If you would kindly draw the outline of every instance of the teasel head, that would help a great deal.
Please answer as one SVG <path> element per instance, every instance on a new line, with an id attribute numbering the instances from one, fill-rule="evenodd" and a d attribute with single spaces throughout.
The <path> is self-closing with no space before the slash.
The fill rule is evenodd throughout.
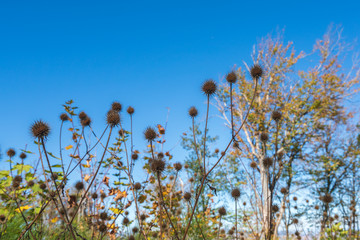
<path id="1" fill-rule="evenodd" d="M 39 189 L 45 190 L 47 186 L 46 185 L 45 183 L 40 183 L 39 187 L 41 188 Z"/>
<path id="2" fill-rule="evenodd" d="M 135 239 L 134 235 L 130 235 L 128 239 L 129 240 L 135 240 Z M 133 229 L 134 229 L 134 228 L 133 227 Z"/>
<path id="3" fill-rule="evenodd" d="M 174 163 L 174 167 L 176 171 L 181 171 L 182 167 L 182 164 L 178 162 L 176 163 Z"/>
<path id="4" fill-rule="evenodd" d="M 132 231 L 134 234 L 138 232 L 140 230 L 136 227 L 134 227 L 133 226 Z"/>
<path id="5" fill-rule="evenodd" d="M 65 113 L 63 113 L 60 115 L 60 119 L 63 123 L 64 122 L 69 120 L 69 116 Z"/>
<path id="6" fill-rule="evenodd" d="M 251 68 L 250 71 L 250 75 L 251 73 L 252 78 L 257 80 L 263 76 L 263 71 L 262 67 L 258 64 L 254 64 Z"/>
<path id="7" fill-rule="evenodd" d="M 108 214 L 106 212 L 102 212 L 102 214 L 101 212 L 99 216 L 101 220 L 107 220 L 108 216 Z"/>
<path id="8" fill-rule="evenodd" d="M 140 217 L 141 221 L 147 220 L 146 219 L 147 216 L 145 214 L 141 214 Z"/>
<path id="9" fill-rule="evenodd" d="M 32 180 L 28 181 L 27 186 L 29 187 L 33 187 L 35 183 L 33 182 L 35 181 Z"/>
<path id="10" fill-rule="evenodd" d="M 58 178 L 58 174 L 57 173 L 53 173 L 51 178 L 53 179 L 51 180 L 57 180 Z"/>
<path id="11" fill-rule="evenodd" d="M 93 199 L 97 199 L 98 198 L 98 194 L 95 192 L 91 194 L 91 198 Z"/>
<path id="12" fill-rule="evenodd" d="M 267 133 L 266 132 L 262 132 L 261 134 L 260 132 L 260 140 L 265 143 L 266 142 L 269 140 L 269 137 Z"/>
<path id="13" fill-rule="evenodd" d="M 129 115 L 133 115 L 134 113 L 134 108 L 130 106 L 127 108 L 127 112 Z"/>
<path id="14" fill-rule="evenodd" d="M 4 223 L 6 219 L 6 216 L 3 214 L 1 214 L 0 217 L 0 223 Z"/>
<path id="15" fill-rule="evenodd" d="M 273 213 L 277 213 L 279 210 L 279 209 L 278 205 L 274 204 L 272 207 L 272 211 Z"/>
<path id="16" fill-rule="evenodd" d="M 84 128 L 91 125 L 91 118 L 87 116 L 85 118 L 81 119 L 80 118 L 80 122 L 82 126 L 83 128 L 84 126 Z"/>
<path id="17" fill-rule="evenodd" d="M 332 202 L 333 200 L 333 196 L 332 198 L 331 194 L 327 193 L 325 194 L 324 195 L 320 197 L 320 200 L 326 204 L 328 204 Z"/>
<path id="18" fill-rule="evenodd" d="M 23 160 L 26 159 L 27 156 L 26 153 L 22 152 L 19 157 L 21 157 L 19 158 Z"/>
<path id="19" fill-rule="evenodd" d="M 104 192 L 100 194 L 101 199 L 105 199 L 107 197 L 106 192 L 105 194 Z"/>
<path id="20" fill-rule="evenodd" d="M 261 161 L 263 162 L 263 166 L 266 168 L 270 168 L 273 164 L 273 162 L 272 158 L 268 157 L 266 157 Z"/>
<path id="21" fill-rule="evenodd" d="M 33 123 L 31 127 L 31 132 L 34 137 L 40 139 L 46 139 L 48 136 L 50 132 L 50 128 L 49 125 L 41 120 L 38 120 Z"/>
<path id="22" fill-rule="evenodd" d="M 151 169 L 154 173 L 161 174 L 165 169 L 165 161 L 164 161 L 160 159 L 154 159 L 151 163 Z"/>
<path id="23" fill-rule="evenodd" d="M 198 109 L 197 111 L 196 107 L 192 106 L 192 108 L 191 106 L 188 112 L 188 113 L 191 118 L 195 118 L 198 114 Z"/>
<path id="24" fill-rule="evenodd" d="M 84 189 L 84 185 L 82 181 L 78 181 L 75 185 L 76 190 L 79 191 L 83 190 Z"/>
<path id="25" fill-rule="evenodd" d="M 102 222 L 99 226 L 99 231 L 103 233 L 104 232 L 108 229 L 107 228 L 105 224 L 103 223 Z"/>
<path id="26" fill-rule="evenodd" d="M 161 152 L 160 151 L 157 155 L 158 159 L 163 159 L 164 158 L 164 154 Z"/>
<path id="27" fill-rule="evenodd" d="M 258 168 L 257 167 L 257 163 L 254 161 L 253 160 L 250 164 L 250 167 L 254 169 Z"/>
<path id="28" fill-rule="evenodd" d="M 23 178 L 19 175 L 18 175 L 14 177 L 13 181 L 20 183 L 22 182 Z"/>
<path id="29" fill-rule="evenodd" d="M 145 131 L 144 132 L 145 139 L 149 141 L 150 142 L 152 142 L 157 136 L 155 129 L 152 127 L 147 127 Z"/>
<path id="30" fill-rule="evenodd" d="M 235 188 L 231 191 L 231 195 L 236 201 L 240 196 L 241 194 L 239 188 Z"/>
<path id="31" fill-rule="evenodd" d="M 227 74 L 226 78 L 227 82 L 231 84 L 236 83 L 237 77 L 236 73 L 233 71 L 231 71 L 231 72 Z"/>
<path id="32" fill-rule="evenodd" d="M 125 217 L 122 222 L 123 225 L 127 226 L 129 224 L 130 220 L 126 217 Z"/>
<path id="33" fill-rule="evenodd" d="M 106 117 L 107 123 L 111 128 L 118 126 L 120 123 L 120 116 L 118 112 L 119 111 L 111 110 L 109 111 L 108 112 Z"/>
<path id="34" fill-rule="evenodd" d="M 289 193 L 288 192 L 287 188 L 284 187 L 280 189 L 280 192 L 285 195 L 285 194 Z"/>
<path id="35" fill-rule="evenodd" d="M 12 186 L 15 190 L 16 189 L 20 186 L 20 182 L 14 181 L 12 182 Z"/>
<path id="36" fill-rule="evenodd" d="M 272 119 L 276 122 L 279 122 L 280 121 L 282 117 L 282 113 L 280 111 L 274 110 L 276 111 L 273 111 L 271 115 Z"/>
<path id="37" fill-rule="evenodd" d="M 81 112 L 80 112 L 78 116 L 80 120 L 84 120 L 84 119 L 88 118 L 88 115 L 83 111 Z"/>
<path id="38" fill-rule="evenodd" d="M 217 87 L 217 86 L 214 80 L 210 79 L 208 80 L 207 80 L 203 83 L 202 88 L 203 93 L 208 96 L 211 96 L 216 93 Z"/>
<path id="39" fill-rule="evenodd" d="M 183 197 L 185 200 L 186 201 L 190 201 L 192 196 L 191 197 L 191 193 L 189 192 L 185 192 L 183 196 Z"/>
<path id="40" fill-rule="evenodd" d="M 132 160 L 134 160 L 134 161 L 138 159 L 138 154 L 137 153 L 133 153 L 131 156 Z"/>
<path id="41" fill-rule="evenodd" d="M 225 207 L 220 207 L 218 211 L 219 215 L 221 216 L 225 216 L 227 212 L 226 211 Z"/>
<path id="42" fill-rule="evenodd" d="M 111 106 L 111 110 L 113 110 L 117 112 L 120 112 L 122 109 L 122 105 L 118 102 L 113 102 Z"/>
<path id="43" fill-rule="evenodd" d="M 136 182 L 134 185 L 134 189 L 136 190 L 140 190 L 141 188 L 142 187 L 140 182 Z"/>

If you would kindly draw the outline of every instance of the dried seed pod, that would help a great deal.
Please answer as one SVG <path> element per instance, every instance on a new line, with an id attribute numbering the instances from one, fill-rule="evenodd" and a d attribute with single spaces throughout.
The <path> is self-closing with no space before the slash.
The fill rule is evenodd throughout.
<path id="1" fill-rule="evenodd" d="M 214 80 L 210 79 L 206 81 L 205 81 L 202 86 L 202 89 L 203 93 L 207 95 L 207 96 L 211 96 L 212 95 L 216 92 L 217 88 L 217 86 Z"/>
<path id="2" fill-rule="evenodd" d="M 198 111 L 193 105 L 189 110 L 188 112 L 190 116 L 190 117 L 194 118 L 198 115 Z"/>
<path id="3" fill-rule="evenodd" d="M 231 71 L 231 72 L 227 74 L 226 78 L 227 82 L 232 83 L 230 84 L 235 83 L 236 83 L 237 77 L 235 72 L 233 71 Z"/>
<path id="4" fill-rule="evenodd" d="M 236 201 L 240 196 L 241 194 L 239 188 L 235 188 L 231 191 L 231 195 Z"/>
<path id="5" fill-rule="evenodd" d="M 251 76 L 255 79 L 257 79 L 263 76 L 263 71 L 262 67 L 258 64 L 255 64 L 251 67 L 250 72 Z"/>
<path id="6" fill-rule="evenodd" d="M 111 106 L 111 109 L 117 112 L 120 112 L 122 109 L 122 105 L 118 102 L 113 102 Z"/>
<path id="7" fill-rule="evenodd" d="M 149 141 L 153 141 L 157 136 L 155 129 L 151 127 L 147 127 L 144 133 L 145 139 Z"/>

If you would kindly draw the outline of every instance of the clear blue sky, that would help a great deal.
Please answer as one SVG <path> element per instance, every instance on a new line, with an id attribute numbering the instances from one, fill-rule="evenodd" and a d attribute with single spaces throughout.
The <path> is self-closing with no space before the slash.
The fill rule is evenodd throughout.
<path id="1" fill-rule="evenodd" d="M 169 148 L 175 144 L 181 133 L 188 129 L 190 121 L 186 114 L 189 107 L 194 104 L 204 113 L 204 97 L 200 92 L 200 84 L 207 78 L 219 79 L 236 64 L 241 65 L 243 60 L 249 62 L 252 46 L 262 37 L 279 29 L 285 29 L 285 41 L 292 40 L 298 50 L 310 51 L 315 40 L 321 37 L 331 23 L 343 25 L 344 36 L 351 41 L 360 37 L 359 1 L 183 1 L 1 1 L 0 6 L 0 107 L 1 111 L 0 144 L 3 154 L 9 147 L 22 148 L 33 140 L 29 133 L 29 125 L 38 118 L 48 121 L 55 131 L 49 139 L 49 143 L 57 141 L 59 121 L 58 117 L 62 110 L 61 104 L 67 100 L 72 99 L 94 119 L 95 128 L 99 129 L 104 126 L 104 116 L 112 101 L 117 100 L 126 106 L 131 105 L 135 107 L 135 125 L 138 131 L 137 141 L 144 141 L 140 134 L 146 126 L 165 122 L 167 112 L 166 108 L 170 107 L 169 126 Z M 215 116 L 209 124 L 223 124 Z M 217 114 L 214 108 L 212 114 Z"/>

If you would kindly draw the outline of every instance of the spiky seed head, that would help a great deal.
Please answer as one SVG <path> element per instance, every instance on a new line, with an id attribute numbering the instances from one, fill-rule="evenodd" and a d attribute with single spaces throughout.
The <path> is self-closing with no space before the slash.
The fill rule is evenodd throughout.
<path id="1" fill-rule="evenodd" d="M 297 201 L 298 199 L 295 195 L 293 198 L 294 201 Z"/>
<path id="2" fill-rule="evenodd" d="M 6 218 L 7 217 L 3 214 L 1 214 L 0 217 L 0 222 L 4 222 Z"/>
<path id="3" fill-rule="evenodd" d="M 102 198 L 100 199 L 105 199 L 107 197 L 106 193 L 102 192 L 104 193 L 101 193 L 100 197 Z"/>
<path id="4" fill-rule="evenodd" d="M 299 222 L 297 218 L 294 218 L 293 221 L 294 224 L 298 224 Z"/>
<path id="5" fill-rule="evenodd" d="M 111 109 L 117 112 L 120 112 L 122 109 L 122 105 L 118 102 L 113 102 L 111 106 Z"/>
<path id="6" fill-rule="evenodd" d="M 280 111 L 274 110 L 276 111 L 273 111 L 271 116 L 273 120 L 277 122 L 281 120 L 282 116 L 282 113 Z"/>
<path id="7" fill-rule="evenodd" d="M 159 159 L 160 159 L 164 158 L 164 154 L 161 152 L 160 151 L 157 155 Z"/>
<path id="8" fill-rule="evenodd" d="M 17 182 L 21 183 L 23 179 L 20 175 L 16 175 L 18 176 L 15 176 L 13 180 Z"/>
<path id="9" fill-rule="evenodd" d="M 124 224 L 122 225 L 126 225 L 125 226 L 129 224 L 130 220 L 126 217 L 125 217 L 122 222 Z"/>
<path id="10" fill-rule="evenodd" d="M 84 185 L 82 181 L 78 181 L 75 185 L 76 190 L 80 191 L 84 189 Z"/>
<path id="11" fill-rule="evenodd" d="M 155 173 L 160 173 L 164 171 L 165 169 L 165 161 L 164 161 L 160 159 L 154 159 L 151 163 L 151 170 Z"/>
<path id="12" fill-rule="evenodd" d="M 91 122 L 91 118 L 87 116 L 86 118 L 81 119 L 81 121 L 80 122 L 83 127 L 85 127 L 90 126 Z"/>
<path id="13" fill-rule="evenodd" d="M 135 240 L 135 239 L 134 235 L 130 235 L 128 239 L 129 240 Z M 133 229 L 134 229 L 134 228 L 133 227 Z"/>
<path id="14" fill-rule="evenodd" d="M 16 181 L 13 181 L 12 184 L 13 188 L 15 189 L 19 187 L 20 185 L 20 183 Z"/>
<path id="15" fill-rule="evenodd" d="M 52 178 L 53 180 L 57 180 L 58 178 L 58 174 L 57 173 L 53 173 Z"/>
<path id="16" fill-rule="evenodd" d="M 12 148 L 8 150 L 7 153 L 8 157 L 10 157 L 10 158 L 14 156 L 15 156 L 16 153 L 14 149 L 12 149 Z"/>
<path id="17" fill-rule="evenodd" d="M 219 215 L 221 216 L 225 216 L 226 215 L 226 211 L 225 207 L 220 207 L 218 211 Z"/>
<path id="18" fill-rule="evenodd" d="M 62 113 L 60 116 L 60 120 L 64 122 L 69 120 L 69 116 L 65 113 Z"/>
<path id="19" fill-rule="evenodd" d="M 236 201 L 240 196 L 241 194 L 239 188 L 235 188 L 231 191 L 231 195 Z"/>
<path id="20" fill-rule="evenodd" d="M 226 78 L 227 82 L 232 83 L 230 84 L 235 83 L 236 83 L 237 77 L 236 73 L 233 71 L 231 71 L 231 72 L 227 74 Z"/>
<path id="21" fill-rule="evenodd" d="M 202 90 L 205 95 L 209 96 L 213 95 L 216 91 L 217 90 L 217 86 L 214 80 L 210 79 L 204 82 L 202 86 Z"/>
<path id="22" fill-rule="evenodd" d="M 34 122 L 31 127 L 31 132 L 34 137 L 37 138 L 41 139 L 42 138 L 47 138 L 50 132 L 50 128 L 49 125 L 41 120 Z"/>
<path id="23" fill-rule="evenodd" d="M 189 167 L 188 163 L 187 165 L 186 163 L 184 166 L 185 169 L 188 169 Z"/>
<path id="24" fill-rule="evenodd" d="M 53 198 L 54 198 L 56 194 L 55 191 L 50 191 L 49 194 L 50 197 Z"/>
<path id="25" fill-rule="evenodd" d="M 190 201 L 191 197 L 191 193 L 189 192 L 185 192 L 183 196 L 183 197 L 186 201 Z"/>
<path id="26" fill-rule="evenodd" d="M 24 160 L 24 158 L 25 160 L 27 156 L 26 153 L 22 152 L 19 157 Z"/>
<path id="27" fill-rule="evenodd" d="M 189 180 L 190 183 L 193 183 L 195 181 L 193 177 L 192 176 Z"/>
<path id="28" fill-rule="evenodd" d="M 260 140 L 263 142 L 267 142 L 269 139 L 269 137 L 267 133 L 263 132 L 260 134 Z"/>
<path id="29" fill-rule="evenodd" d="M 31 181 L 28 181 L 27 186 L 30 187 L 34 186 L 34 184 L 35 184 L 33 180 L 29 180 Z"/>
<path id="30" fill-rule="evenodd" d="M 80 120 L 83 120 L 89 117 L 87 115 L 86 113 L 82 111 L 83 112 L 80 112 L 78 116 Z"/>
<path id="31" fill-rule="evenodd" d="M 127 108 L 127 113 L 131 115 L 134 113 L 134 108 L 130 106 Z"/>
<path id="32" fill-rule="evenodd" d="M 281 188 L 280 192 L 285 195 L 285 193 L 286 195 L 288 191 L 287 188 L 283 187 L 284 188 Z"/>
<path id="33" fill-rule="evenodd" d="M 136 233 L 140 230 L 136 227 L 133 227 L 132 232 L 134 233 Z"/>
<path id="34" fill-rule="evenodd" d="M 106 225 L 103 223 L 101 223 L 99 227 L 99 231 L 101 232 L 105 232 L 107 229 Z"/>
<path id="35" fill-rule="evenodd" d="M 131 156 L 131 157 L 133 160 L 137 160 L 138 158 L 138 154 L 137 153 L 133 153 Z"/>
<path id="36" fill-rule="evenodd" d="M 41 183 L 39 187 L 41 188 L 39 189 L 45 190 L 46 188 L 46 184 L 45 183 Z"/>
<path id="37" fill-rule="evenodd" d="M 228 232 L 228 233 L 230 236 L 234 234 L 234 232 L 231 228 Z"/>
<path id="38" fill-rule="evenodd" d="M 257 163 L 254 161 L 253 160 L 250 164 L 250 167 L 254 169 L 257 168 Z"/>
<path id="39" fill-rule="evenodd" d="M 176 171 L 180 171 L 182 168 L 182 164 L 178 162 L 174 164 L 174 167 Z"/>
<path id="40" fill-rule="evenodd" d="M 327 193 L 322 196 L 320 198 L 321 201 L 327 204 L 331 203 L 333 200 L 333 196 L 332 198 L 331 194 Z"/>
<path id="41" fill-rule="evenodd" d="M 272 208 L 272 212 L 276 213 L 280 210 L 279 209 L 278 205 L 273 205 Z"/>
<path id="42" fill-rule="evenodd" d="M 157 136 L 155 129 L 152 127 L 147 127 L 145 131 L 144 132 L 145 139 L 149 141 L 153 141 Z"/>
<path id="43" fill-rule="evenodd" d="M 189 110 L 188 112 L 190 117 L 194 118 L 198 115 L 198 111 L 193 105 Z"/>
<path id="44" fill-rule="evenodd" d="M 143 222 L 146 218 L 146 215 L 145 214 L 141 214 L 140 217 L 140 218 Z"/>
<path id="45" fill-rule="evenodd" d="M 296 236 L 299 236 L 301 234 L 297 231 L 294 233 Z M 295 222 L 293 221 L 295 223 Z M 295 220 L 295 219 L 294 219 Z"/>
<path id="46" fill-rule="evenodd" d="M 99 219 L 106 220 L 108 218 L 108 214 L 106 212 L 102 212 L 103 213 L 100 213 L 99 217 L 101 218 Z"/>
<path id="47" fill-rule="evenodd" d="M 263 75 L 263 71 L 262 67 L 258 64 L 254 64 L 251 68 L 250 71 L 250 75 L 251 73 L 252 78 L 257 79 L 262 77 Z"/>
<path id="48" fill-rule="evenodd" d="M 273 165 L 273 161 L 272 158 L 268 157 L 265 157 L 262 162 L 263 162 L 264 167 L 267 168 L 271 167 Z"/>
<path id="49" fill-rule="evenodd" d="M 141 188 L 142 187 L 140 182 L 136 182 L 134 185 L 134 189 L 136 190 L 140 190 Z"/>
<path id="50" fill-rule="evenodd" d="M 107 125 L 108 123 L 110 127 L 117 127 L 115 126 L 119 125 L 120 121 L 120 116 L 118 112 L 114 110 L 109 110 L 111 111 L 108 111 L 106 119 L 107 121 Z"/>
<path id="51" fill-rule="evenodd" d="M 93 199 L 97 199 L 98 197 L 98 195 L 95 191 L 94 194 L 93 192 L 91 196 L 92 198 Z"/>

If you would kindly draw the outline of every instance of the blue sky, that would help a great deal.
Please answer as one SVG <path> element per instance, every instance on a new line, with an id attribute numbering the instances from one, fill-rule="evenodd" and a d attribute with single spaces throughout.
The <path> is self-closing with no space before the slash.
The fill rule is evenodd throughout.
<path id="1" fill-rule="evenodd" d="M 1 1 L 0 6 L 0 107 L 1 111 L 0 138 L 0 146 L 3 154 L 10 146 L 19 149 L 33 141 L 28 131 L 33 120 L 42 119 L 50 123 L 54 131 L 48 141 L 55 153 L 59 123 L 58 117 L 62 110 L 62 105 L 66 100 L 73 99 L 78 106 L 93 118 L 95 128 L 100 131 L 105 125 L 104 117 L 112 101 L 118 100 L 125 106 L 132 105 L 136 110 L 135 119 L 137 148 L 141 150 L 143 141 L 141 134 L 146 125 L 165 124 L 167 108 L 170 108 L 168 128 L 168 148 L 174 147 L 181 134 L 190 127 L 190 120 L 187 115 L 187 109 L 193 105 L 198 106 L 201 114 L 205 112 L 205 99 L 200 90 L 201 83 L 208 78 L 219 79 L 236 64 L 241 65 L 243 60 L 249 62 L 253 45 L 262 37 L 279 29 L 285 29 L 285 41 L 293 41 L 297 50 L 311 51 L 314 42 L 324 34 L 330 23 L 341 24 L 344 29 L 344 35 L 350 42 L 360 37 L 360 16 L 358 12 L 360 4 L 356 1 L 89 1 Z M 212 135 L 220 135 L 220 146 L 224 144 L 227 134 L 223 127 L 223 122 L 215 117 L 217 111 L 212 108 L 210 126 L 218 126 Z M 182 160 L 184 156 L 178 156 L 178 160 Z M 182 150 L 179 145 L 176 151 Z"/>

